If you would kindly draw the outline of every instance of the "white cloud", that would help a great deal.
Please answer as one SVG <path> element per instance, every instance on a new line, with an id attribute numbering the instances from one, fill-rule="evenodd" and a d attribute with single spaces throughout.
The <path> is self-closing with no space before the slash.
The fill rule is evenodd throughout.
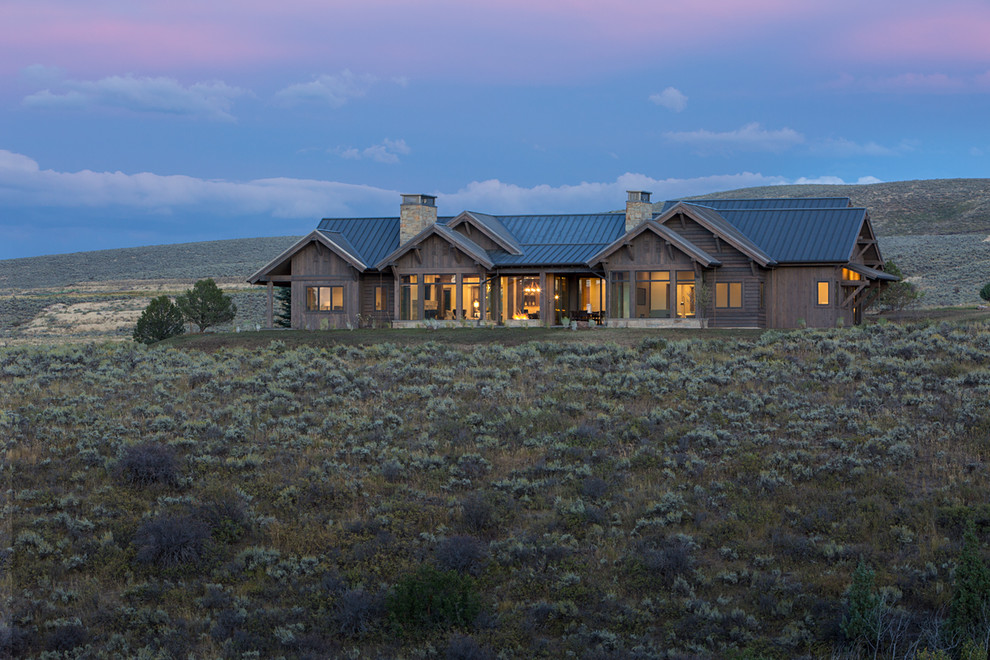
<path id="1" fill-rule="evenodd" d="M 330 181 L 282 178 L 261 179 L 242 182 L 203 179 L 179 175 L 164 176 L 151 173 L 95 172 L 89 170 L 62 172 L 40 168 L 36 161 L 21 154 L 0 149 L 0 205 L 46 208 L 121 208 L 147 213 L 200 212 L 219 216 L 264 215 L 281 218 L 316 218 L 338 215 L 362 215 L 398 212 L 399 191 Z M 577 184 L 521 186 L 496 180 L 474 181 L 451 193 L 435 192 L 444 214 L 455 214 L 466 209 L 497 213 L 556 213 L 605 211 L 624 207 L 626 190 L 650 190 L 655 201 L 746 187 L 803 183 L 847 183 L 835 177 L 793 179 L 747 172 L 701 177 L 656 179 L 640 173 L 627 173 L 610 182 L 582 182 Z M 856 184 L 879 182 L 873 177 L 861 177 Z M 61 221 L 65 213 L 53 213 Z"/>
<path id="2" fill-rule="evenodd" d="M 882 183 L 882 180 L 872 176 L 866 176 L 860 177 L 854 182 L 850 181 L 848 182 L 836 176 L 822 176 L 813 178 L 801 177 L 791 182 L 798 185 L 866 185 L 878 183 Z"/>
<path id="3" fill-rule="evenodd" d="M 339 108 L 351 99 L 363 97 L 377 81 L 375 77 L 367 74 L 357 75 L 348 70 L 344 70 L 337 74 L 324 74 L 307 83 L 299 83 L 288 86 L 276 93 L 275 98 L 286 105 L 294 105 L 313 102 L 328 105 L 334 108 Z"/>
<path id="4" fill-rule="evenodd" d="M 336 151 L 342 158 L 353 159 L 366 159 L 388 164 L 394 164 L 399 162 L 399 156 L 411 153 L 411 150 L 403 139 L 393 140 L 386 138 L 382 143 L 368 147 L 362 150 L 354 148 L 341 148 Z"/>
<path id="5" fill-rule="evenodd" d="M 705 129 L 687 132 L 667 132 L 663 134 L 669 141 L 693 146 L 702 151 L 764 151 L 781 152 L 804 142 L 804 136 L 793 129 L 766 130 L 759 123 L 753 122 L 733 131 L 723 132 L 712 132 Z"/>
<path id="6" fill-rule="evenodd" d="M 229 112 L 233 99 L 249 92 L 219 81 L 196 83 L 187 87 L 172 78 L 160 77 L 138 77 L 127 75 L 109 77 L 94 81 L 64 80 L 53 81 L 50 87 L 25 97 L 22 103 L 28 107 L 53 108 L 88 109 L 102 108 L 121 109 L 139 113 L 162 113 L 230 121 L 235 118 Z M 53 76 L 52 69 L 28 67 L 27 74 L 37 80 L 40 76 Z"/>
<path id="7" fill-rule="evenodd" d="M 842 157 L 867 156 L 895 156 L 912 149 L 907 143 L 903 143 L 897 148 L 886 147 L 875 142 L 859 143 L 843 138 L 834 139 L 829 138 L 810 145 L 810 152 L 817 154 Z"/>
<path id="8" fill-rule="evenodd" d="M 649 100 L 655 104 L 676 112 L 681 112 L 686 108 L 688 97 L 679 90 L 673 87 L 668 87 L 661 92 L 653 94 L 649 96 Z"/>

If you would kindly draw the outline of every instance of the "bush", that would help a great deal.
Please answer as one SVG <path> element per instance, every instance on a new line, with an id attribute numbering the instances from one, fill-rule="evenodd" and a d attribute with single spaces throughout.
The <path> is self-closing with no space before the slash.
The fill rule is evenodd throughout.
<path id="1" fill-rule="evenodd" d="M 495 656 L 487 649 L 481 647 L 476 640 L 469 636 L 455 634 L 449 640 L 444 655 L 445 660 L 489 660 Z"/>
<path id="2" fill-rule="evenodd" d="M 968 522 L 964 535 L 963 544 L 955 572 L 953 590 L 949 613 L 949 628 L 964 638 L 980 639 L 981 632 L 990 629 L 990 569 L 982 558 L 973 520 L 972 519 Z"/>
<path id="3" fill-rule="evenodd" d="M 179 479 L 178 465 L 174 452 L 170 447 L 155 443 L 145 443 L 127 447 L 117 464 L 117 474 L 126 482 L 134 486 L 147 486 L 158 483 L 176 486 Z"/>
<path id="4" fill-rule="evenodd" d="M 403 633 L 412 634 L 453 627 L 466 627 L 472 623 L 481 611 L 481 602 L 474 580 L 468 576 L 461 575 L 454 571 L 440 571 L 425 564 L 414 573 L 401 579 L 387 596 L 386 607 L 390 619 Z"/>
<path id="5" fill-rule="evenodd" d="M 199 332 L 203 332 L 209 327 L 228 322 L 234 319 L 237 309 L 230 296 L 223 293 L 212 278 L 196 281 L 191 290 L 187 291 L 176 298 L 176 304 L 185 319 L 199 328 Z"/>
<path id="6" fill-rule="evenodd" d="M 88 636 L 86 629 L 82 625 L 76 624 L 69 624 L 55 627 L 46 639 L 46 648 L 50 651 L 59 651 L 61 652 L 70 651 L 86 643 Z"/>
<path id="7" fill-rule="evenodd" d="M 463 535 L 447 538 L 438 545 L 435 551 L 436 564 L 443 570 L 451 570 L 476 576 L 481 572 L 488 554 L 485 544 L 472 536 Z"/>
<path id="8" fill-rule="evenodd" d="M 347 590 L 340 595 L 335 605 L 333 619 L 338 633 L 346 637 L 359 637 L 370 631 L 374 623 L 382 614 L 382 599 L 378 596 L 370 594 L 359 588 Z"/>
<path id="9" fill-rule="evenodd" d="M 902 279 L 899 281 L 888 284 L 879 295 L 878 300 L 884 308 L 896 311 L 902 310 L 918 301 L 923 294 L 914 283 L 904 281 L 904 275 L 893 260 L 888 260 L 885 265 L 885 272 Z"/>
<path id="10" fill-rule="evenodd" d="M 872 648 L 876 645 L 879 619 L 878 611 L 881 606 L 880 598 L 874 587 L 875 572 L 861 559 L 852 575 L 852 581 L 847 594 L 848 603 L 846 615 L 842 619 L 840 627 L 846 639 L 855 644 L 865 643 Z"/>
<path id="11" fill-rule="evenodd" d="M 152 564 L 165 568 L 177 567 L 196 564 L 204 558 L 207 548 L 207 541 L 210 535 L 210 530 L 207 524 L 186 515 L 164 515 L 145 520 L 139 527 L 135 535 L 134 544 L 138 549 L 136 559 L 139 563 Z"/>
<path id="12" fill-rule="evenodd" d="M 979 293 L 980 297 L 985 301 L 990 302 L 990 282 L 989 282 L 983 286 Z"/>
<path id="13" fill-rule="evenodd" d="M 134 341 L 147 344 L 151 344 L 181 334 L 185 331 L 183 316 L 178 307 L 166 296 L 162 295 L 151 300 L 139 318 L 132 334 Z"/>

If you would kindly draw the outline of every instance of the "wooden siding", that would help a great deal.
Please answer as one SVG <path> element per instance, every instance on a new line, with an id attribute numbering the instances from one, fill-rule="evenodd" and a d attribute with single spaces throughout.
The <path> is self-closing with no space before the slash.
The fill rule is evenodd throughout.
<path id="1" fill-rule="evenodd" d="M 378 323 L 390 322 L 393 318 L 393 313 L 395 290 L 395 281 L 391 274 L 375 272 L 363 276 L 360 281 L 361 297 L 361 316 L 368 318 L 372 318 Z M 376 310 L 376 290 L 379 286 L 384 287 L 386 299 L 385 304 L 385 309 L 381 311 Z"/>
<path id="2" fill-rule="evenodd" d="M 775 269 L 772 276 L 773 284 L 768 303 L 773 310 L 770 322 L 770 327 L 783 328 L 800 328 L 802 319 L 808 327 L 834 327 L 841 316 L 846 324 L 851 324 L 853 320 L 851 310 L 841 309 L 838 290 L 839 267 L 823 265 L 821 266 L 786 266 Z M 829 305 L 817 305 L 818 293 L 817 286 L 820 281 L 829 282 L 830 290 Z"/>
<path id="3" fill-rule="evenodd" d="M 357 318 L 360 308 L 359 285 L 359 273 L 351 264 L 321 244 L 314 242 L 301 249 L 293 255 L 291 268 L 292 278 L 292 328 L 318 330 L 325 326 L 330 329 L 357 325 Z M 343 286 L 343 312 L 311 311 L 306 309 L 306 288 L 312 286 Z"/>
<path id="4" fill-rule="evenodd" d="M 765 301 L 769 304 L 768 271 L 751 263 L 751 259 L 721 239 L 717 239 L 711 232 L 690 218 L 679 215 L 666 222 L 669 227 L 701 249 L 722 262 L 722 266 L 712 269 L 704 269 L 704 281 L 711 289 L 712 299 L 707 312 L 708 324 L 714 327 L 767 327 L 766 307 L 760 308 L 760 282 L 767 288 Z M 671 286 L 675 286 L 674 271 L 695 269 L 695 262 L 687 255 L 648 229 L 632 240 L 629 246 L 621 248 L 610 256 L 606 265 L 606 271 L 671 270 Z M 715 283 L 739 282 L 742 286 L 742 306 L 738 308 L 715 308 Z M 635 296 L 635 276 L 633 276 L 633 291 Z M 675 294 L 672 288 L 671 295 L 672 300 Z"/>
<path id="5" fill-rule="evenodd" d="M 466 221 L 458 225 L 454 230 L 458 233 L 464 236 L 473 242 L 485 251 L 498 250 L 504 253 L 505 251 L 503 247 L 499 245 L 477 228 L 471 225 L 471 221 Z"/>

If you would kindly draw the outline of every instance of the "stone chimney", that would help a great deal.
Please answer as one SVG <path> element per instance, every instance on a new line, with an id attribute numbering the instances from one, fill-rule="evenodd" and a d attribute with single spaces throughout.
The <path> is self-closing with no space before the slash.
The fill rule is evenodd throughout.
<path id="1" fill-rule="evenodd" d="M 641 191 L 627 191 L 628 196 L 626 205 L 625 224 L 625 230 L 627 232 L 653 217 L 653 206 L 651 202 L 651 192 Z"/>
<path id="2" fill-rule="evenodd" d="M 423 194 L 403 194 L 400 209 L 400 245 L 404 244 L 429 226 L 436 223 L 437 215 L 437 209 L 435 203 L 436 197 Z"/>

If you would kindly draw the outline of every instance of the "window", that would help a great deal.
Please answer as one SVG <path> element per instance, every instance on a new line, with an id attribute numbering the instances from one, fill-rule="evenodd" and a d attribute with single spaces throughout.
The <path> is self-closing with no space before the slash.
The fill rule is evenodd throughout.
<path id="1" fill-rule="evenodd" d="M 760 281 L 759 286 L 759 307 L 762 311 L 766 306 L 765 289 L 765 283 Z"/>
<path id="2" fill-rule="evenodd" d="M 841 279 L 848 281 L 858 281 L 862 280 L 862 275 L 847 268 L 842 268 L 842 272 Z"/>
<path id="3" fill-rule="evenodd" d="M 424 275 L 424 319 L 453 320 L 455 316 L 455 275 Z"/>
<path id="4" fill-rule="evenodd" d="M 331 286 L 329 287 L 307 287 L 306 291 L 307 311 L 334 311 L 338 312 L 343 311 L 343 286 Z"/>
<path id="5" fill-rule="evenodd" d="M 611 272 L 610 313 L 611 318 L 630 318 L 630 273 L 623 271 Z"/>
<path id="6" fill-rule="evenodd" d="M 729 282 L 727 283 L 716 283 L 715 288 L 715 302 L 717 308 L 738 308 L 742 307 L 742 283 L 738 282 Z"/>
<path id="7" fill-rule="evenodd" d="M 636 276 L 636 283 L 635 318 L 648 318 L 669 317 L 670 271 L 637 271 Z"/>
<path id="8" fill-rule="evenodd" d="M 462 319 L 481 319 L 481 281 L 479 276 L 464 276 L 461 278 L 462 288 L 460 298 L 462 307 L 461 314 Z"/>
<path id="9" fill-rule="evenodd" d="M 387 295 L 387 288 L 384 286 L 375 286 L 375 310 L 379 312 L 388 312 Z"/>
<path id="10" fill-rule="evenodd" d="M 590 278 L 578 278 L 578 293 L 580 310 L 590 313 L 593 312 L 601 312 L 603 308 L 603 287 L 601 286 L 602 280 L 596 277 Z"/>
<path id="11" fill-rule="evenodd" d="M 828 281 L 819 281 L 817 284 L 817 304 L 821 306 L 830 305 L 830 286 Z"/>
<path id="12" fill-rule="evenodd" d="M 417 320 L 420 318 L 419 305 L 419 291 L 418 287 L 417 276 L 413 275 L 409 276 L 402 276 L 400 284 L 400 320 Z"/>

